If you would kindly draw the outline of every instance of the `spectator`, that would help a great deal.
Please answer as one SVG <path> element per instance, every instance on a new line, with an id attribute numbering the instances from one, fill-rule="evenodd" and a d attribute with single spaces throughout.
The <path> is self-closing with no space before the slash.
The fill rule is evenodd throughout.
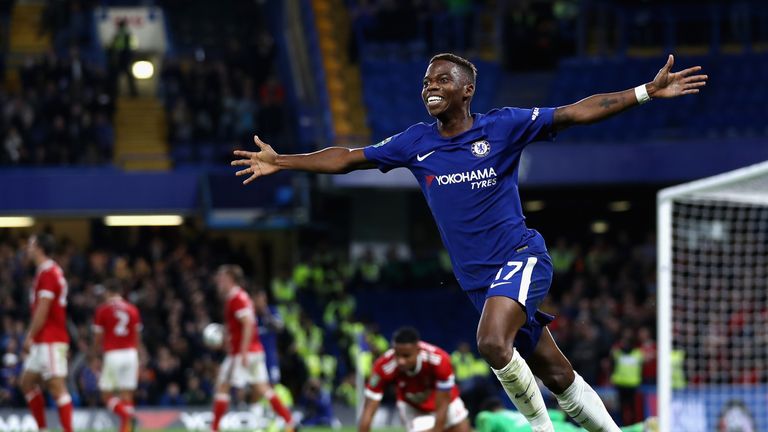
<path id="1" fill-rule="evenodd" d="M 3 160 L 4 163 L 11 164 L 17 164 L 20 162 L 22 155 L 22 146 L 23 142 L 18 130 L 14 127 L 10 127 L 10 128 L 5 139 L 4 146 L 5 154 Z"/>
<path id="2" fill-rule="evenodd" d="M 650 329 L 646 326 L 642 326 L 638 331 L 638 344 L 643 354 L 643 369 L 642 373 L 643 379 L 643 384 L 656 384 L 657 370 L 657 345 L 651 334 Z"/>
<path id="3" fill-rule="evenodd" d="M 323 389 L 322 382 L 317 379 L 310 379 L 305 385 L 299 403 L 300 408 L 304 414 L 302 424 L 306 426 L 332 426 L 334 421 L 331 396 L 328 391 Z"/>
<path id="4" fill-rule="evenodd" d="M 98 384 L 101 373 L 101 359 L 97 356 L 89 356 L 87 360 L 87 364 L 81 369 L 78 375 L 78 385 L 80 392 L 80 398 L 83 406 L 96 407 L 100 405 L 101 399 Z"/>
<path id="5" fill-rule="evenodd" d="M 641 349 L 637 348 L 634 334 L 630 328 L 625 330 L 619 343 L 611 352 L 614 363 L 613 373 L 610 380 L 616 387 L 619 395 L 622 422 L 625 426 L 643 420 L 643 411 L 641 407 L 639 388 L 642 381 L 642 374 L 643 354 Z"/>
<path id="6" fill-rule="evenodd" d="M 124 19 L 117 22 L 117 29 L 109 46 L 110 66 L 110 77 L 114 80 L 112 84 L 112 88 L 117 89 L 120 76 L 125 75 L 128 83 L 130 95 L 134 97 L 138 96 L 135 79 L 133 76 L 131 69 L 133 61 L 133 53 L 136 43 L 133 35 L 128 27 L 128 22 Z"/>
<path id="7" fill-rule="evenodd" d="M 21 373 L 21 362 L 18 355 L 15 352 L 15 344 L 7 348 L 1 359 L 0 370 L 0 406 L 6 406 L 18 408 L 26 406 L 26 402 L 18 384 L 18 378 Z"/>
<path id="8" fill-rule="evenodd" d="M 187 380 L 186 389 L 183 394 L 184 404 L 190 406 L 206 406 L 210 404 L 210 399 L 206 393 L 201 387 L 200 379 L 194 375 L 190 375 Z"/>
<path id="9" fill-rule="evenodd" d="M 337 388 L 335 394 L 335 399 L 347 406 L 354 407 L 357 403 L 357 390 L 355 384 L 355 373 L 350 373 L 345 376 L 340 384 Z"/>
<path id="10" fill-rule="evenodd" d="M 160 398 L 158 402 L 158 405 L 166 407 L 176 407 L 185 406 L 186 402 L 184 397 L 180 393 L 180 387 L 178 383 L 174 382 L 170 382 L 166 388 L 166 390 Z"/>

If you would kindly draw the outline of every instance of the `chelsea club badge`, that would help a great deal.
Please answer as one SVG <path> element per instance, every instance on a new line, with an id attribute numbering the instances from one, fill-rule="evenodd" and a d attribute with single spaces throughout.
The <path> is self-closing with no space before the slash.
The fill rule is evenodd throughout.
<path id="1" fill-rule="evenodd" d="M 486 140 L 481 140 L 475 142 L 471 144 L 471 150 L 472 154 L 476 157 L 484 157 L 488 155 L 490 151 L 490 143 Z"/>

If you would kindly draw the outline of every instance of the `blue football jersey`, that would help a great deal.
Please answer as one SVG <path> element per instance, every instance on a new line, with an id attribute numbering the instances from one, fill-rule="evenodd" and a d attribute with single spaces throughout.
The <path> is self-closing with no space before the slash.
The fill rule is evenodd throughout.
<path id="1" fill-rule="evenodd" d="M 441 137 L 435 124 L 418 123 L 398 134 L 365 148 L 364 153 L 367 159 L 376 163 L 382 172 L 398 167 L 407 167 L 418 181 L 436 222 L 444 244 L 451 257 L 456 278 L 464 290 L 488 288 L 506 261 L 522 248 L 534 252 L 547 252 L 543 240 L 537 232 L 526 227 L 518 189 L 518 169 L 522 151 L 530 142 L 554 139 L 553 124 L 554 108 L 523 109 L 506 107 L 483 114 L 473 114 L 474 122 L 471 129 L 452 138 Z"/>

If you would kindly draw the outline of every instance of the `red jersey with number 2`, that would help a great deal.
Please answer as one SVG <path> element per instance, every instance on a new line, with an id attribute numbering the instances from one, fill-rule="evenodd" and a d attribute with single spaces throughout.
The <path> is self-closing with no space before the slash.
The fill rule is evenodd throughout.
<path id="1" fill-rule="evenodd" d="M 141 323 L 140 315 L 136 307 L 121 297 L 117 297 L 109 300 L 97 308 L 94 319 L 94 329 L 103 333 L 103 352 L 122 349 L 137 348 L 137 333 L 140 329 Z"/>

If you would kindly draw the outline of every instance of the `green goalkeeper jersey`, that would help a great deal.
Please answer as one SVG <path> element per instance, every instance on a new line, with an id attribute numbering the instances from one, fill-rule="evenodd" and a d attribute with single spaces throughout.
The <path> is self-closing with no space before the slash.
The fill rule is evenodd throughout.
<path id="1" fill-rule="evenodd" d="M 484 411 L 478 414 L 476 420 L 477 432 L 531 432 L 531 427 L 527 420 L 523 415 L 516 411 L 506 410 L 500 410 L 498 411 Z M 568 422 L 565 415 L 562 411 L 554 410 L 549 410 L 549 415 L 554 427 L 555 432 L 585 432 L 585 430 L 574 425 Z M 633 425 L 621 428 L 622 432 L 644 432 L 643 423 Z"/>

